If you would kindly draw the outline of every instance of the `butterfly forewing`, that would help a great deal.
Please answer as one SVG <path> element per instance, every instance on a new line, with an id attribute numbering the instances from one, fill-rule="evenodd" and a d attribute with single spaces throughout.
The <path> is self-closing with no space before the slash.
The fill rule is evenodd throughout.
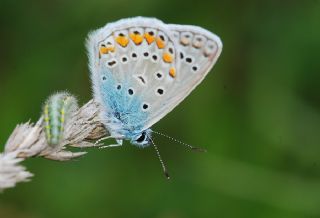
<path id="1" fill-rule="evenodd" d="M 87 47 L 88 45 L 91 73 L 95 97 L 98 102 L 102 103 L 102 108 L 107 112 L 116 112 L 120 110 L 124 127 L 127 125 L 132 129 L 137 128 L 143 128 L 151 115 L 156 113 L 162 103 L 161 96 L 165 94 L 163 88 L 164 84 L 174 84 L 173 73 L 176 73 L 176 56 L 174 40 L 166 26 L 160 21 L 155 19 L 139 18 L 133 18 L 119 21 L 108 25 L 103 28 L 92 33 L 89 37 Z M 105 115 L 105 117 L 112 116 L 112 113 Z M 129 119 L 123 121 L 125 116 Z"/>

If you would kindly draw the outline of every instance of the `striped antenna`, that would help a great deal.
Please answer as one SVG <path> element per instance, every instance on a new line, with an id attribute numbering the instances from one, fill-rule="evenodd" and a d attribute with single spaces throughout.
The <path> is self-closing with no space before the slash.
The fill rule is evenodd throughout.
<path id="1" fill-rule="evenodd" d="M 162 167 L 164 175 L 165 175 L 167 179 L 170 179 L 170 177 L 166 167 L 162 159 L 159 151 L 157 146 L 154 142 L 151 137 L 148 137 L 152 143 L 156 152 Z"/>
<path id="2" fill-rule="evenodd" d="M 197 147 L 192 146 L 192 145 L 185 143 L 172 137 L 162 133 L 152 130 L 152 132 L 165 137 L 175 142 L 183 145 L 189 148 L 193 151 L 202 152 L 207 152 L 207 150 L 203 148 Z"/>

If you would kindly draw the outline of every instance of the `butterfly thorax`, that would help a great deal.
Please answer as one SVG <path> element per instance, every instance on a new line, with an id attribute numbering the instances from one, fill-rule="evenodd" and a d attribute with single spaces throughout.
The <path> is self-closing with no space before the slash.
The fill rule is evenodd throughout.
<path id="1" fill-rule="evenodd" d="M 121 139 L 128 140 L 133 144 L 139 147 L 147 147 L 151 142 L 151 129 L 142 130 L 136 129 L 135 130 L 133 126 L 128 126 L 128 116 L 130 116 L 130 114 L 125 114 L 123 118 L 121 113 L 117 112 L 113 112 L 113 115 L 107 117 L 113 117 L 113 119 L 112 120 L 108 120 L 108 122 L 105 122 L 105 126 L 107 127 L 109 131 L 111 136 L 117 139 Z"/>

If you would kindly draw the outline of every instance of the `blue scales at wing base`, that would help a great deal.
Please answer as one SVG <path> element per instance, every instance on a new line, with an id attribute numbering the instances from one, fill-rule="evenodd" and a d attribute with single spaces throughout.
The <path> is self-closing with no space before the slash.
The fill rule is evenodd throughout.
<path id="1" fill-rule="evenodd" d="M 114 122 L 120 124 L 118 129 L 116 133 L 124 136 L 128 140 L 132 140 L 144 131 L 145 122 L 148 116 L 148 112 L 143 110 L 143 103 L 141 99 L 141 93 L 135 93 L 135 90 L 130 86 L 131 84 L 127 81 L 116 81 L 113 75 L 109 71 L 105 69 L 102 73 L 101 83 L 99 85 L 99 89 L 101 92 L 102 101 L 102 105 L 107 113 L 103 114 L 103 119 L 109 120 Z"/>

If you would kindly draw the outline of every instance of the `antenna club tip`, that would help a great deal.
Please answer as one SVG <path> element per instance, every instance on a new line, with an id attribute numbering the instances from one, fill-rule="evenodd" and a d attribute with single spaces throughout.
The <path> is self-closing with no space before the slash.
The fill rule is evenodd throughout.
<path id="1" fill-rule="evenodd" d="M 169 180 L 170 178 L 170 176 L 168 172 L 164 172 L 165 177 Z"/>

